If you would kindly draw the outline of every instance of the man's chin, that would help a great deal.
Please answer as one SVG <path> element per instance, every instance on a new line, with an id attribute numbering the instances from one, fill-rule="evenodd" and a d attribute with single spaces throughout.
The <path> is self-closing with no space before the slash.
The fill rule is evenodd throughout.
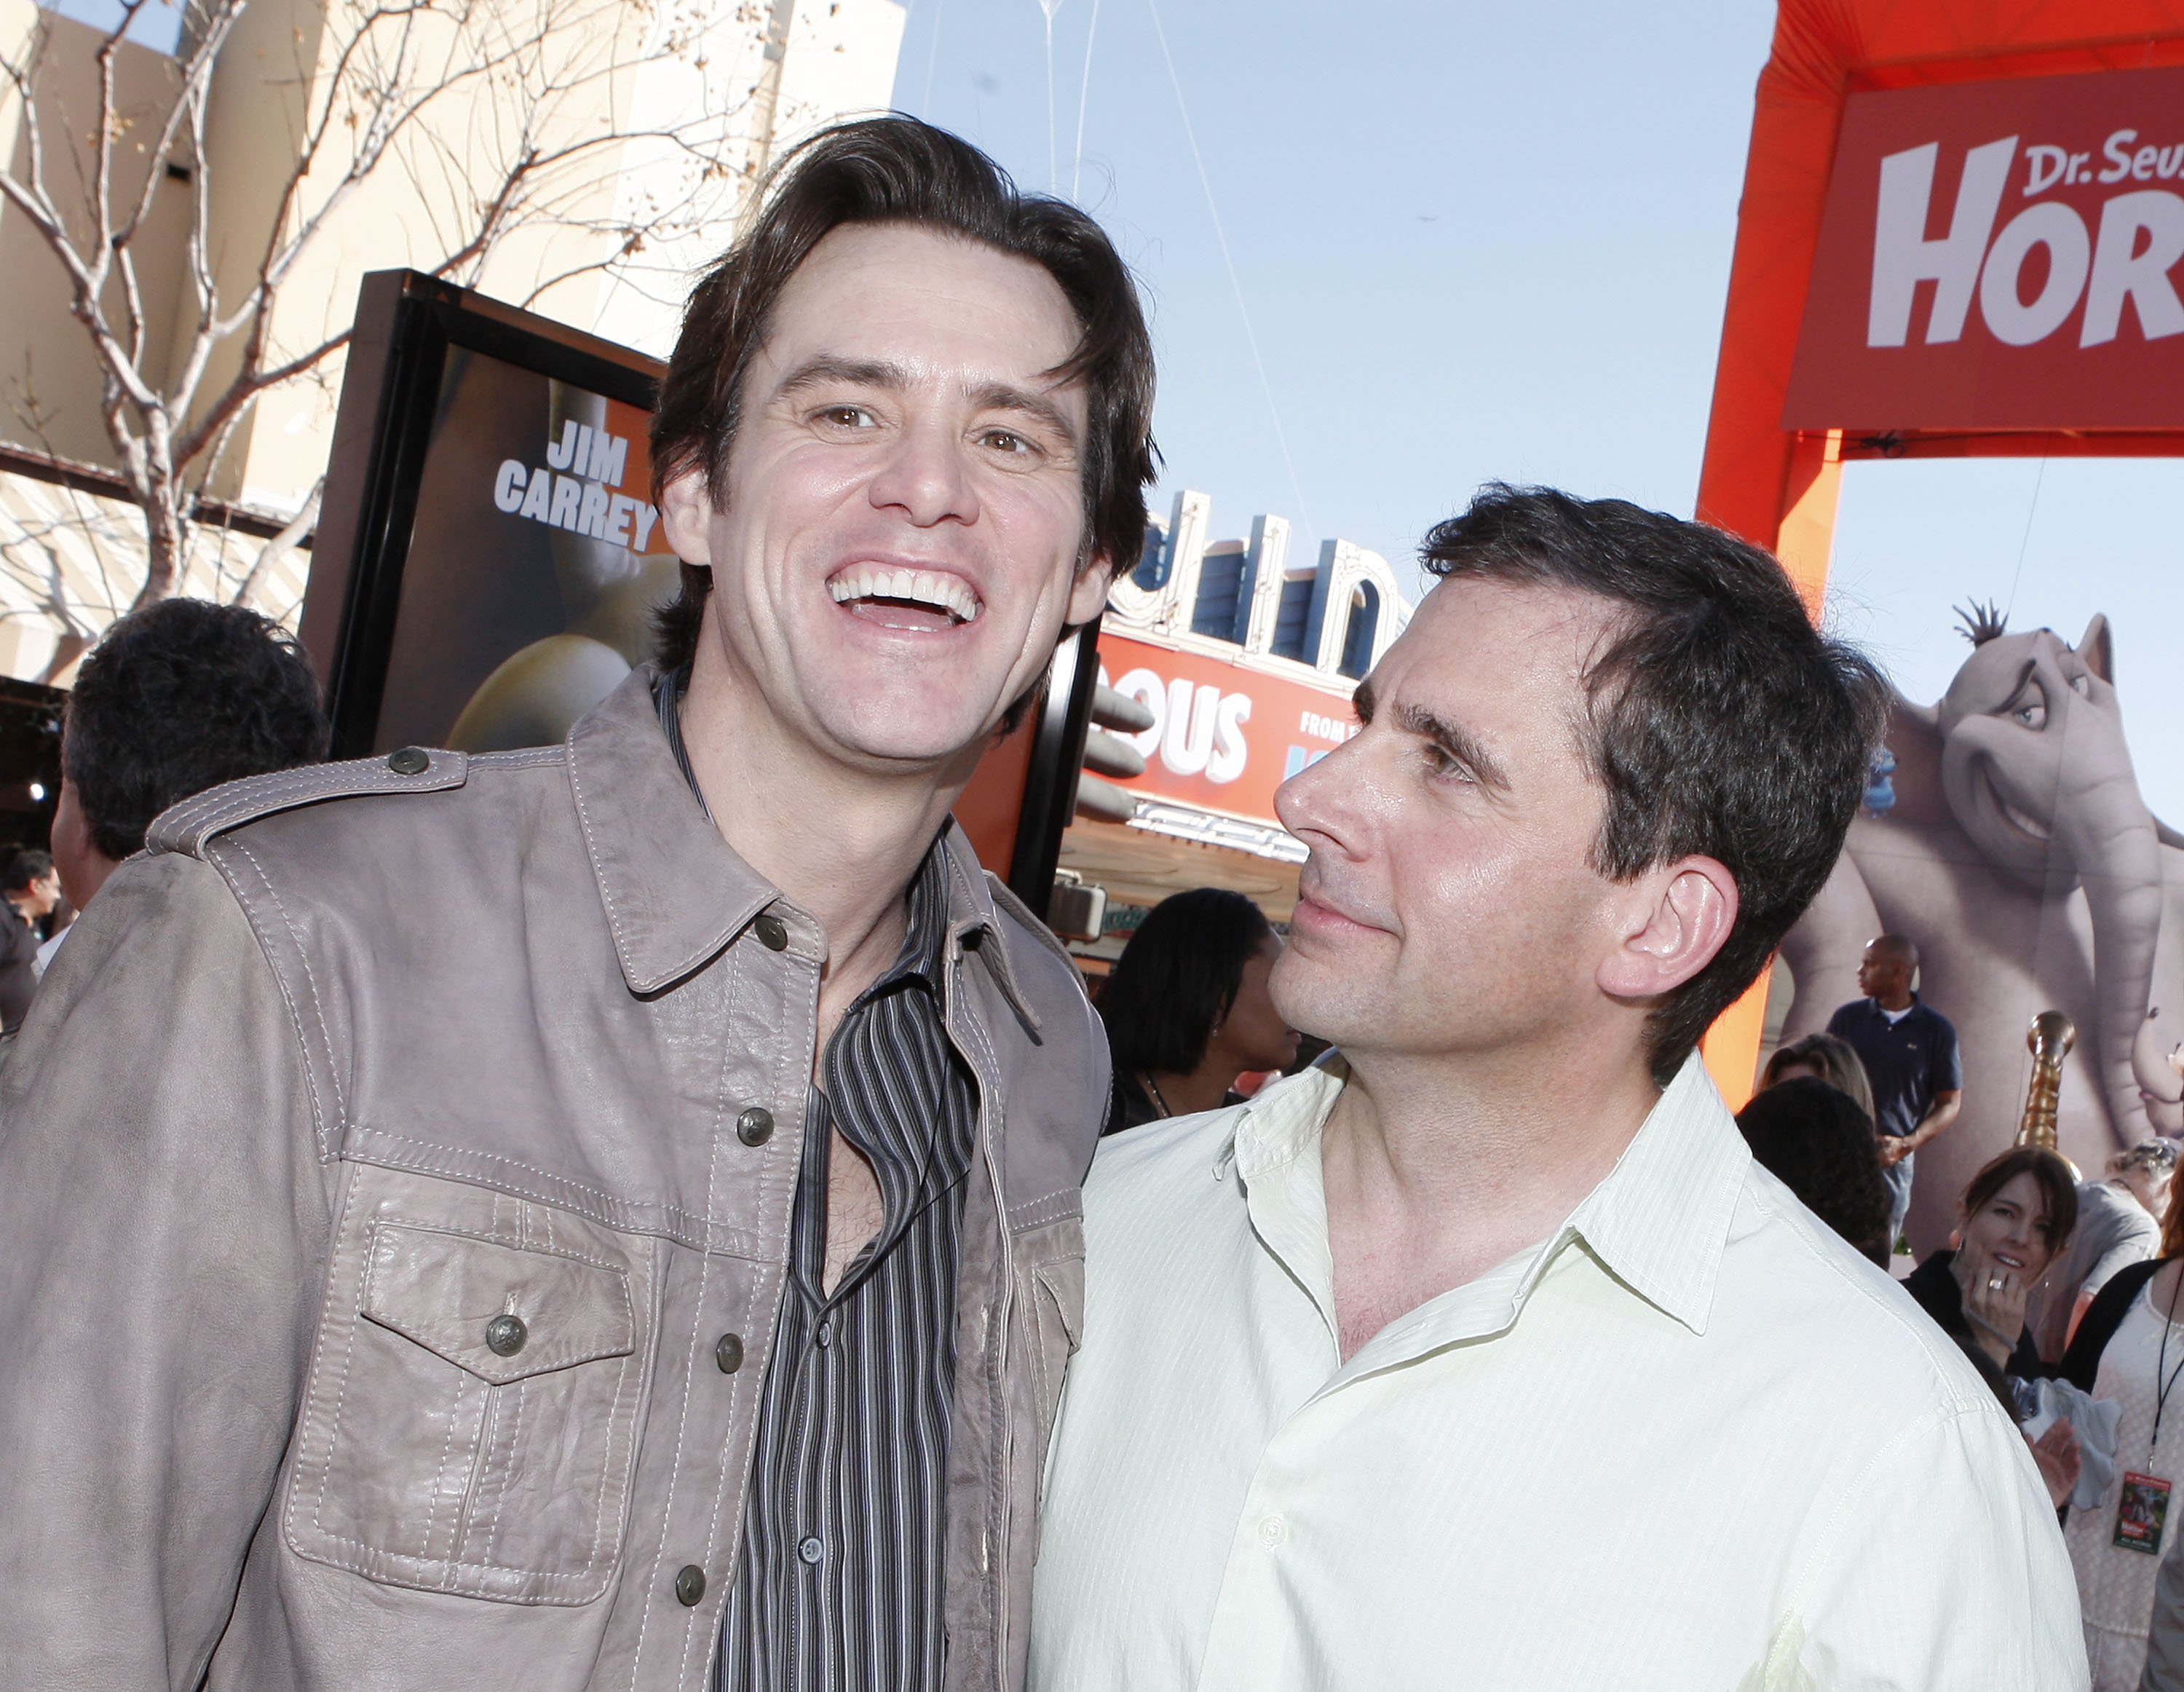
<path id="1" fill-rule="evenodd" d="M 860 710 L 851 719 L 826 723 L 830 736 L 853 762 L 874 767 L 944 766 L 967 756 L 974 760 L 993 744 L 1000 712 L 975 716 L 963 712 L 959 704 L 956 709 L 922 714 L 907 709 L 894 712 Z"/>

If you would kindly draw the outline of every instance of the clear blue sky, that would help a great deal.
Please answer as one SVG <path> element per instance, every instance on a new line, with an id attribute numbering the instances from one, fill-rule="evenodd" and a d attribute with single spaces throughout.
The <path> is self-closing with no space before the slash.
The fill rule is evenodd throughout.
<path id="1" fill-rule="evenodd" d="M 1108 226 L 1148 289 L 1161 359 L 1162 507 L 1184 485 L 1212 497 L 1216 535 L 1243 535 L 1256 511 L 1289 515 L 1303 548 L 1336 534 L 1381 551 L 1402 569 L 1423 532 L 1488 479 L 1544 481 L 1688 514 L 1694 502 L 1756 75 L 1766 58 L 1774 8 L 1760 0 L 1686 0 L 1671 8 L 1546 0 L 1517 8 L 1462 0 L 1264 1 L 1252 7 L 1177 0 L 1063 0 L 1053 13 L 1053 175 Z M 1974 596 L 2012 603 L 2013 626 L 2052 625 L 2074 641 L 2097 609 L 2115 625 L 2120 687 L 2142 787 L 2159 813 L 2184 827 L 2184 665 L 2173 660 L 2184 467 L 2173 461 L 1854 465 L 1846 476 L 1830 617 L 1876 654 L 1914 700 L 1936 699 L 1966 651 L 1947 608 Z M 1039 0 L 913 0 L 896 83 L 895 103 L 978 142 L 1031 186 L 1049 184 L 1048 20 Z M 1180 106 L 1154 24 L 1156 3 L 1182 96 Z"/>

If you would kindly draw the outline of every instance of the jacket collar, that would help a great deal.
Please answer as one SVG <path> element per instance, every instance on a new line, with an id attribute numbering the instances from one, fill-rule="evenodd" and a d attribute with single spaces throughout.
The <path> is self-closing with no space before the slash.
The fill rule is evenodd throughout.
<path id="1" fill-rule="evenodd" d="M 567 739 L 568 769 L 581 826 L 623 975 L 632 992 L 648 995 L 677 982 L 713 958 L 770 904 L 788 902 L 728 845 L 682 775 L 659 720 L 651 690 L 655 671 L 644 665 L 573 727 Z M 979 953 L 1014 1009 L 1034 1022 L 1013 977 L 991 892 L 960 827 L 951 821 L 941 838 L 949 941 Z"/>

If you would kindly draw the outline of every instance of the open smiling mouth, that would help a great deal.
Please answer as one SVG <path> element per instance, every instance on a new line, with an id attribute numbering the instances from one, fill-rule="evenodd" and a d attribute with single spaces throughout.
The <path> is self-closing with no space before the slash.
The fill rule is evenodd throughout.
<path id="1" fill-rule="evenodd" d="M 2052 832 L 2045 823 L 2012 804 L 2003 794 L 1990 772 L 1982 771 L 1982 777 L 1988 793 L 2003 820 L 2020 832 L 2036 842 L 2045 844 L 2050 840 Z"/>
<path id="2" fill-rule="evenodd" d="M 832 599 L 859 619 L 894 630 L 927 632 L 950 630 L 975 621 L 982 610 L 980 601 L 966 582 L 950 574 L 861 565 L 842 570 L 827 583 Z"/>

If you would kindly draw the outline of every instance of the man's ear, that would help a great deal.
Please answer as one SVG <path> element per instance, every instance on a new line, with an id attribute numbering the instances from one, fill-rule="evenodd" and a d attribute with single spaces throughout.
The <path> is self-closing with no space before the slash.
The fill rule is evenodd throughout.
<path id="1" fill-rule="evenodd" d="M 685 564 L 710 567 L 710 523 L 715 511 L 702 470 L 694 467 L 677 473 L 664 483 L 660 495 L 661 528 L 671 548 Z"/>
<path id="2" fill-rule="evenodd" d="M 1105 608 L 1112 584 L 1113 568 L 1112 560 L 1106 554 L 1095 554 L 1078 571 L 1064 619 L 1064 626 L 1073 628 L 1094 621 Z"/>
<path id="3" fill-rule="evenodd" d="M 1669 993 L 1700 973 L 1713 960 L 1730 935 L 1740 904 L 1735 877 L 1716 860 L 1695 854 L 1643 875 L 1629 887 L 1632 895 L 1621 940 L 1601 966 L 1596 979 L 1603 991 L 1618 999 L 1646 999 Z"/>

